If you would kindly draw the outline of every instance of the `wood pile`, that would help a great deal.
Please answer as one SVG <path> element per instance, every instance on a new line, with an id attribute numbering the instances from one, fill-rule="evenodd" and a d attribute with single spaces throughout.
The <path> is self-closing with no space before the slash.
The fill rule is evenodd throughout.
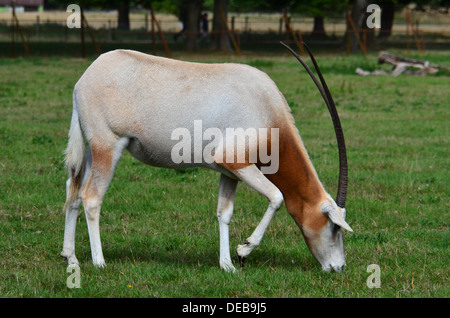
<path id="1" fill-rule="evenodd" d="M 378 58 L 378 64 L 382 64 L 385 63 L 393 65 L 393 67 L 391 75 L 395 77 L 403 73 L 419 75 L 435 74 L 440 70 L 444 70 L 450 72 L 450 68 L 448 67 L 433 64 L 428 61 L 420 60 L 399 56 L 385 51 L 380 51 Z M 356 73 L 363 76 L 374 75 L 388 75 L 389 73 L 385 71 L 381 70 L 377 70 L 372 72 L 362 70 L 361 68 L 357 68 Z M 413 71 L 410 69 L 417 69 Z"/>

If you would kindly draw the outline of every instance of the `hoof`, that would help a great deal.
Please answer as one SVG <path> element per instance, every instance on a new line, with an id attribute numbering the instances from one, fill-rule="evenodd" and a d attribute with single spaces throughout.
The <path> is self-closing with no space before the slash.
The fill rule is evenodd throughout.
<path id="1" fill-rule="evenodd" d="M 65 253 L 61 253 L 60 255 L 64 260 L 68 262 L 68 265 L 79 265 L 79 263 L 77 259 L 74 255 L 70 256 L 66 255 Z"/>
<path id="2" fill-rule="evenodd" d="M 252 247 L 250 242 L 246 241 L 245 240 L 244 245 L 238 245 L 237 250 L 236 250 L 240 266 L 241 267 L 243 267 L 246 259 L 254 247 Z"/>
<path id="3" fill-rule="evenodd" d="M 244 267 L 244 262 L 245 264 L 246 257 L 242 257 L 238 255 L 239 264 L 241 268 Z"/>
<path id="4" fill-rule="evenodd" d="M 220 266 L 222 270 L 224 270 L 226 272 L 230 273 L 234 273 L 236 272 L 236 268 L 231 264 L 221 264 Z"/>
<path id="5" fill-rule="evenodd" d="M 100 269 L 102 269 L 106 267 L 106 263 L 103 261 L 101 262 L 93 263 L 94 267 Z"/>

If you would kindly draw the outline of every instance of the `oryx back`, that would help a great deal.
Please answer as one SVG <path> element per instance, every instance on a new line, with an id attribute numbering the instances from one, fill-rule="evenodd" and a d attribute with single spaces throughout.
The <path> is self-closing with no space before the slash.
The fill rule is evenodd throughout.
<path id="1" fill-rule="evenodd" d="M 227 128 L 269 128 L 284 120 L 288 107 L 283 97 L 272 80 L 264 73 L 250 66 L 237 64 L 203 64 L 178 61 L 127 50 L 117 50 L 102 55 L 88 68 L 75 87 L 78 104 L 78 112 L 84 124 L 83 129 L 88 140 L 100 136 L 114 134 L 117 138 L 128 137 L 129 141 L 128 149 L 136 158 L 150 165 L 173 168 L 191 166 L 191 164 L 175 164 L 171 158 L 171 151 L 178 140 L 172 140 L 172 132 L 178 128 L 186 128 L 194 136 L 194 121 L 201 121 L 203 131 L 209 128 L 219 128 L 225 138 Z M 215 169 L 216 165 L 203 162 L 200 165 Z M 203 146 L 209 142 L 203 139 Z"/>

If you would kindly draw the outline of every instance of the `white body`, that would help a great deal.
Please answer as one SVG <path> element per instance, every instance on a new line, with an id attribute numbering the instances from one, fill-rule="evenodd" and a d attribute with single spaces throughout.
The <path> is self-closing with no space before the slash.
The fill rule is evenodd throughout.
<path id="1" fill-rule="evenodd" d="M 119 50 L 101 55 L 86 71 L 75 86 L 73 98 L 73 111 L 66 162 L 70 175 L 67 185 L 66 222 L 64 245 L 62 255 L 71 263 L 76 263 L 74 242 L 76 219 L 79 207 L 82 201 L 86 211 L 94 265 L 101 266 L 105 264 L 100 243 L 99 224 L 100 207 L 118 161 L 125 149 L 142 162 L 154 166 L 170 168 L 182 168 L 199 166 L 215 170 L 221 173 L 217 214 L 220 227 L 220 266 L 229 271 L 235 271 L 230 255 L 228 228 L 232 216 L 234 197 L 238 180 L 242 181 L 269 199 L 269 206 L 260 223 L 254 232 L 243 245 L 238 246 L 238 255 L 244 259 L 259 244 L 274 214 L 281 206 L 284 198 L 288 210 L 301 229 L 313 254 L 325 270 L 341 270 L 345 264 L 342 231 L 334 224 L 350 229 L 344 220 L 344 213 L 324 190 L 311 164 L 296 129 L 286 101 L 272 80 L 264 73 L 249 66 L 234 64 L 204 64 L 184 62 L 147 55 L 133 51 Z M 276 128 L 279 133 L 276 140 L 267 139 L 258 141 L 266 143 L 277 142 L 278 154 L 279 165 L 276 173 L 264 175 L 261 171 L 262 164 L 246 161 L 223 162 L 218 160 L 207 162 L 174 163 L 171 151 L 178 141 L 172 139 L 172 132 L 179 127 L 186 128 L 195 136 L 194 122 L 200 120 L 204 129 L 212 128 L 222 131 L 226 140 L 226 128 Z M 227 143 L 223 139 L 215 149 L 215 160 L 219 153 L 226 152 Z M 260 145 L 248 141 L 245 145 L 247 152 L 257 151 Z M 85 154 L 84 141 L 81 129 L 89 143 L 89 151 Z"/>

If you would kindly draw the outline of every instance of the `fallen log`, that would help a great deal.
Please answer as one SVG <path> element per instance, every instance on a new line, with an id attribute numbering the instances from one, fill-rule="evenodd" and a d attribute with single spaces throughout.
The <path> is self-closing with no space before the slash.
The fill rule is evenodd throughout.
<path id="1" fill-rule="evenodd" d="M 444 70 L 450 72 L 450 68 L 448 67 L 433 64 L 428 61 L 419 60 L 400 56 L 384 51 L 380 51 L 378 58 L 378 64 L 388 63 L 394 66 L 392 73 L 393 76 L 397 76 L 404 72 L 409 68 L 413 67 L 419 69 L 418 74 L 432 74 L 437 73 L 439 69 Z"/>

